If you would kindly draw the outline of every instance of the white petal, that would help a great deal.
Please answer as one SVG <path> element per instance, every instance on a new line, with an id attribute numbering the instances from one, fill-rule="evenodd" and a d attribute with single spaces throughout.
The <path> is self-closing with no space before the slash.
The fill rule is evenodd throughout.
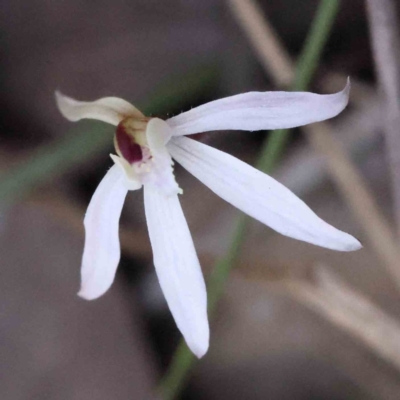
<path id="1" fill-rule="evenodd" d="M 249 215 L 284 235 L 324 247 L 341 251 L 350 251 L 360 249 L 361 245 L 354 237 L 335 228 L 322 220 L 300 199 L 288 189 L 272 178 L 241 161 L 225 153 L 188 138 L 173 138 L 168 145 L 171 155 L 186 169 L 218 195 L 225 200 Z"/>
<path id="2" fill-rule="evenodd" d="M 145 183 L 153 186 L 167 195 L 182 193 L 182 189 L 180 189 L 175 179 L 173 171 L 173 161 L 166 147 L 166 144 L 170 139 L 172 135 L 172 130 L 166 123 L 166 122 L 158 118 L 152 118 L 148 123 L 146 131 L 146 137 L 152 156 L 151 167 L 151 172 L 145 176 Z"/>
<path id="3" fill-rule="evenodd" d="M 115 97 L 107 97 L 91 102 L 84 102 L 75 100 L 56 91 L 56 102 L 61 113 L 70 121 L 78 121 L 82 119 L 93 119 L 102 121 L 116 126 L 123 119 L 129 116 L 144 118 L 143 114 L 135 107 L 125 100 Z"/>
<path id="4" fill-rule="evenodd" d="M 119 220 L 123 205 L 127 192 L 126 186 L 124 184 L 122 171 L 118 165 L 114 165 L 107 173 L 97 188 L 91 200 L 84 220 L 85 232 L 86 234 L 81 273 L 81 289 L 78 294 L 82 297 L 89 300 L 95 299 L 105 293 L 112 284 L 120 258 L 119 227 Z"/>
<path id="5" fill-rule="evenodd" d="M 341 92 L 330 95 L 321 95 L 305 92 L 251 92 L 213 101 L 171 118 L 167 122 L 174 131 L 173 136 L 179 136 L 215 130 L 243 130 L 252 131 L 291 128 L 331 118 L 340 113 L 347 106 L 350 88 L 350 81 Z"/>
<path id="6" fill-rule="evenodd" d="M 209 343 L 209 328 L 207 316 L 207 308 L 206 289 L 202 273 L 187 223 L 182 211 L 177 195 L 167 196 L 145 184 L 144 189 L 145 209 L 150 239 L 153 251 L 154 263 L 161 288 L 177 325 L 192 352 L 200 359 L 207 351 Z"/>

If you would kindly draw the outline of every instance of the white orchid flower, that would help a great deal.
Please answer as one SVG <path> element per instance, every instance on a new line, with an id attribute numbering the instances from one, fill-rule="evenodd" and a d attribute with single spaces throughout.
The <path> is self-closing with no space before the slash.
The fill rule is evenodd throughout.
<path id="1" fill-rule="evenodd" d="M 353 237 L 333 227 L 319 218 L 306 204 L 285 187 L 269 176 L 227 154 L 184 136 L 201 132 L 228 129 L 253 131 L 296 127 L 334 117 L 346 107 L 350 90 L 349 82 L 343 91 L 330 95 L 320 95 L 304 92 L 251 92 L 213 101 L 167 120 L 146 117 L 132 105 L 120 98 L 108 97 L 91 102 L 80 102 L 56 92 L 57 104 L 62 114 L 72 122 L 85 118 L 96 119 L 117 126 L 114 141 L 117 155 L 111 155 L 115 164 L 107 173 L 95 192 L 89 205 L 84 222 L 86 234 L 82 265 L 80 297 L 93 300 L 105 293 L 113 282 L 120 257 L 120 246 L 118 232 L 119 219 L 125 198 L 129 190 L 144 188 L 145 211 L 157 275 L 163 292 L 176 323 L 193 353 L 200 358 L 205 354 L 209 345 L 206 287 L 188 226 L 177 195 L 183 193 L 174 179 L 173 158 L 219 196 L 252 217 L 284 235 L 320 246 L 341 251 L 351 251 L 361 248 L 361 244 Z"/>

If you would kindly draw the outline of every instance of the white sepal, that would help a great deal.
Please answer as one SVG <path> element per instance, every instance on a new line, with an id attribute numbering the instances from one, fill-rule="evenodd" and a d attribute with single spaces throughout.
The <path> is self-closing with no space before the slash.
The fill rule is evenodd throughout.
<path id="1" fill-rule="evenodd" d="M 293 238 L 331 249 L 342 251 L 349 251 L 356 250 L 362 247 L 358 240 L 350 235 L 335 228 L 322 220 L 300 199 L 288 189 L 274 179 L 232 156 L 191 139 L 182 137 L 183 138 L 174 138 L 169 142 L 168 147 L 173 158 L 209 188 L 222 198 L 244 212 L 282 234 Z"/>
<path id="2" fill-rule="evenodd" d="M 173 130 L 173 136 L 180 136 L 215 130 L 244 130 L 249 131 L 291 128 L 331 118 L 340 113 L 347 106 L 350 88 L 350 81 L 341 92 L 329 95 L 322 95 L 306 92 L 250 92 L 229 97 L 210 102 L 171 118 L 167 122 Z"/>
<path id="3" fill-rule="evenodd" d="M 74 99 L 64 95 L 58 91 L 55 92 L 57 106 L 64 117 L 71 121 L 78 121 L 82 119 L 93 119 L 109 123 L 116 126 L 126 117 L 131 117 L 144 118 L 143 114 L 138 109 L 128 102 L 120 98 L 114 97 L 107 97 L 99 99 L 95 101 L 89 102 L 78 101 Z"/>
<path id="4" fill-rule="evenodd" d="M 206 289 L 202 273 L 187 223 L 182 211 L 177 194 L 166 196 L 161 192 L 145 185 L 144 192 L 145 211 L 156 271 L 161 287 L 169 307 L 177 325 L 191 351 L 199 358 L 206 354 L 209 344 L 209 328 L 207 314 L 207 306 Z"/>
<path id="5" fill-rule="evenodd" d="M 81 272 L 81 288 L 78 295 L 88 300 L 91 300 L 99 297 L 105 293 L 113 283 L 120 257 L 119 224 L 120 216 L 127 192 L 128 191 L 123 180 L 124 177 L 122 171 L 118 165 L 114 165 L 107 173 L 97 188 L 91 200 L 84 220 L 85 232 L 85 241 Z"/>

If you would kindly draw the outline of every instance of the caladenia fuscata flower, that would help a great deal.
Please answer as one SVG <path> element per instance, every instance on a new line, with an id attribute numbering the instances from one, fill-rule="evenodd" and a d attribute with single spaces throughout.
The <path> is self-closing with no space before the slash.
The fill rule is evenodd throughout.
<path id="1" fill-rule="evenodd" d="M 91 102 L 80 102 L 56 92 L 57 104 L 62 114 L 72 122 L 85 118 L 96 119 L 116 126 L 114 139 L 116 154 L 110 156 L 115 164 L 106 174 L 91 199 L 84 221 L 86 236 L 82 263 L 80 296 L 89 300 L 97 298 L 106 292 L 113 282 L 120 257 L 119 220 L 125 198 L 129 190 L 138 190 L 143 186 L 146 217 L 157 276 L 172 314 L 190 349 L 200 358 L 207 352 L 209 341 L 206 287 L 188 226 L 177 196 L 183 193 L 174 177 L 173 164 L 174 159 L 219 196 L 252 217 L 284 235 L 333 250 L 352 251 L 362 247 L 354 237 L 335 228 L 322 220 L 300 199 L 274 179 L 232 156 L 187 137 L 192 134 L 208 131 L 225 130 L 242 130 L 249 131 L 291 128 L 331 118 L 340 113 L 347 105 L 350 87 L 348 82 L 343 91 L 329 95 L 320 95 L 304 92 L 251 92 L 213 101 L 166 120 L 146 117 L 130 103 L 116 97 L 107 97 Z"/>

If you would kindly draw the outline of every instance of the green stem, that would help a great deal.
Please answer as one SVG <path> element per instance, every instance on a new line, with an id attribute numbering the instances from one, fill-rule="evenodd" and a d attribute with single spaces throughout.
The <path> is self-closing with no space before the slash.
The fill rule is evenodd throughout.
<path id="1" fill-rule="evenodd" d="M 339 0 L 321 0 L 321 1 L 296 66 L 295 79 L 292 86 L 292 90 L 302 91 L 306 90 L 317 67 L 323 50 L 326 43 L 339 8 Z M 243 213 L 238 220 L 230 247 L 225 257 L 217 262 L 208 280 L 208 305 L 210 317 L 213 313 L 217 303 L 221 296 L 226 282 L 233 267 L 240 254 L 243 245 L 248 218 Z M 173 357 L 169 368 L 160 383 L 159 390 L 162 395 L 163 400 L 172 400 L 177 398 L 181 392 L 197 359 L 190 351 L 182 339 Z M 273 170 L 282 154 L 289 139 L 289 130 L 277 130 L 272 132 L 264 144 L 256 166 L 264 172 L 269 173 Z"/>
<path id="2" fill-rule="evenodd" d="M 235 234 L 232 240 L 230 248 L 225 257 L 217 262 L 209 278 L 207 287 L 208 291 L 208 304 L 209 314 L 212 314 L 223 291 L 224 285 L 227 280 L 233 264 L 240 253 L 245 231 L 246 219 L 246 215 L 240 214 L 235 230 Z M 182 390 L 188 377 L 190 371 L 196 362 L 196 358 L 187 346 L 184 340 L 181 340 L 172 358 L 168 371 L 160 383 L 159 392 L 161 392 L 163 400 L 172 400 L 176 398 Z"/>
<path id="3" fill-rule="evenodd" d="M 340 0 L 321 0 L 317 12 L 305 41 L 303 49 L 296 64 L 296 71 L 295 80 L 293 86 L 293 90 L 298 91 L 303 91 L 307 89 L 317 68 L 323 51 L 328 39 L 337 14 L 339 10 Z"/>

